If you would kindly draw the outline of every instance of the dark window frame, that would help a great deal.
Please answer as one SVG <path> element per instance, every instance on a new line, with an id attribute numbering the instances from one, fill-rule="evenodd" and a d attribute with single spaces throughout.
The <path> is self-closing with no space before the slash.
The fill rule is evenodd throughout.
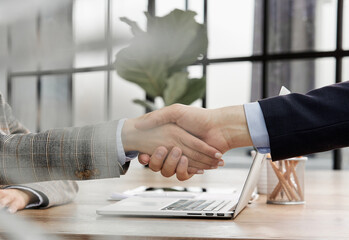
<path id="1" fill-rule="evenodd" d="M 303 51 L 280 53 L 268 53 L 268 45 L 269 41 L 268 36 L 269 8 L 264 6 L 269 6 L 269 0 L 263 0 L 263 10 L 262 53 L 250 56 L 246 56 L 227 58 L 218 58 L 210 59 L 206 56 L 201 60 L 194 64 L 203 66 L 203 75 L 206 75 L 208 65 L 216 63 L 241 62 L 247 61 L 255 63 L 260 63 L 262 66 L 262 85 L 261 94 L 262 98 L 268 97 L 268 65 L 270 61 L 281 60 L 298 60 L 326 58 L 331 57 L 335 59 L 335 82 L 338 83 L 342 81 L 342 61 L 344 57 L 349 57 L 349 50 L 343 50 L 342 44 L 343 38 L 343 8 L 344 0 L 337 0 L 336 43 L 336 48 L 332 51 Z M 110 119 L 111 74 L 114 69 L 112 62 L 112 55 L 111 30 L 112 26 L 111 5 L 111 0 L 107 0 L 106 32 L 105 37 L 107 44 L 107 65 L 103 66 L 96 66 L 80 68 L 75 68 L 52 70 L 34 71 L 12 72 L 9 68 L 7 78 L 7 86 L 8 98 L 10 102 L 12 93 L 11 86 L 12 78 L 17 77 L 22 77 L 33 76 L 37 77 L 37 98 L 38 110 L 40 106 L 41 86 L 42 76 L 47 75 L 55 75 L 64 74 L 70 76 L 71 82 L 73 73 L 82 73 L 100 71 L 107 71 L 106 113 L 106 119 Z M 333 150 L 333 169 L 342 169 L 342 162 L 341 149 Z M 148 0 L 148 10 L 150 14 L 155 15 L 156 4 L 156 0 Z M 207 25 L 208 5 L 208 0 L 203 0 L 204 8 L 204 24 Z M 40 118 L 38 115 L 37 120 L 38 131 L 40 131 Z M 40 15 L 37 19 L 38 32 L 40 30 Z M 188 2 L 191 0 L 184 0 L 186 9 L 188 9 Z M 203 107 L 206 107 L 206 97 L 203 97 Z M 11 42 L 11 38 L 9 34 L 8 44 L 10 49 Z M 152 100 L 148 95 L 147 99 Z"/>

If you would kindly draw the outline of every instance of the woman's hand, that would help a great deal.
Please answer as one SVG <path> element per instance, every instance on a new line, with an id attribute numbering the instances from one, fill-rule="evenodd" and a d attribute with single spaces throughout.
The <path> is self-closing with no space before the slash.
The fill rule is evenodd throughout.
<path id="1" fill-rule="evenodd" d="M 0 189 L 0 208 L 7 208 L 8 212 L 13 213 L 14 213 L 25 208 L 30 202 L 30 201 L 34 196 L 30 192 L 18 189 Z"/>

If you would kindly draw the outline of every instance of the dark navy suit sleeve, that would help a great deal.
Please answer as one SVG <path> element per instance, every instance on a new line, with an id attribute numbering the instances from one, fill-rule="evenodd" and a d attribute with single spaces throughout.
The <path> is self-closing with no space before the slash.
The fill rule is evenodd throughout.
<path id="1" fill-rule="evenodd" d="M 270 142 L 271 153 L 273 160 L 278 160 L 318 152 L 349 146 L 349 81 L 347 81 L 311 91 L 304 95 L 300 94 L 292 94 L 264 99 L 259 101 L 264 117 L 266 124 Z"/>

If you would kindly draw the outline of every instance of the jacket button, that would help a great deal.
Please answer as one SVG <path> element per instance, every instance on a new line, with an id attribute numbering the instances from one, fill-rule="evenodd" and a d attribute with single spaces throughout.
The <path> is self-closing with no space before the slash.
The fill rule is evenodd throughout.
<path id="1" fill-rule="evenodd" d="M 82 172 L 76 171 L 75 172 L 75 176 L 81 180 L 83 179 L 84 175 Z"/>

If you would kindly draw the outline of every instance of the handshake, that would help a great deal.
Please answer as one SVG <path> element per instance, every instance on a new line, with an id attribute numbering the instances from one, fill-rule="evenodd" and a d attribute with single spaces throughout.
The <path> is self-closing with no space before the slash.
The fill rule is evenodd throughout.
<path id="1" fill-rule="evenodd" d="M 175 174 L 180 181 L 187 180 L 195 174 L 201 174 L 207 169 L 214 169 L 219 166 L 223 166 L 224 162 L 221 158 L 226 151 L 233 148 L 247 146 L 252 146 L 252 141 L 249 133 L 243 106 L 241 105 L 215 109 L 209 109 L 197 108 L 179 104 L 175 104 L 147 114 L 135 119 L 127 119 L 122 130 L 122 141 L 125 152 L 134 151 L 140 151 L 139 160 L 140 164 L 149 164 L 149 168 L 156 172 L 161 171 L 162 176 L 169 177 Z"/>

